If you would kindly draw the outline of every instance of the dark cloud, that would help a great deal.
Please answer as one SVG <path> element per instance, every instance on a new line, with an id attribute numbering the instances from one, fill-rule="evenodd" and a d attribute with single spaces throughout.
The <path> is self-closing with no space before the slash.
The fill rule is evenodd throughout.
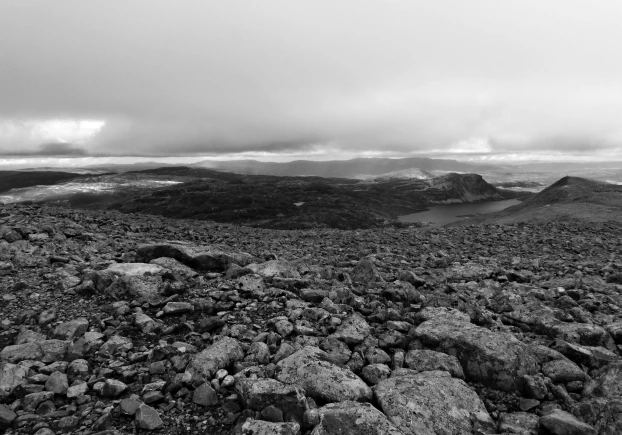
<path id="1" fill-rule="evenodd" d="M 23 151 L 9 151 L 3 154 L 8 156 L 25 157 L 23 156 L 34 157 L 79 157 L 86 156 L 87 152 L 82 148 L 66 143 L 47 143 L 45 144 L 41 144 L 37 149 L 30 151 L 29 150 Z"/>
<path id="2" fill-rule="evenodd" d="M 588 5 L 574 0 L 552 0 L 548 2 L 477 0 L 362 2 L 354 0 L 299 2 L 267 0 L 261 2 L 200 0 L 188 1 L 135 0 L 119 6 L 106 1 L 33 1 L 0 3 L 0 154 L 149 156 L 225 154 L 253 152 L 280 153 L 318 151 L 347 153 L 380 152 L 391 154 L 458 152 L 466 155 L 505 153 L 610 153 L 622 147 L 622 129 L 618 120 L 622 109 L 622 60 L 611 51 L 611 42 L 622 39 L 622 29 L 617 21 L 622 5 L 606 0 Z M 37 129 L 37 122 L 57 119 L 105 121 L 105 126 L 91 138 L 75 130 Z M 74 147 L 41 149 L 39 143 L 58 140 L 79 144 Z"/>

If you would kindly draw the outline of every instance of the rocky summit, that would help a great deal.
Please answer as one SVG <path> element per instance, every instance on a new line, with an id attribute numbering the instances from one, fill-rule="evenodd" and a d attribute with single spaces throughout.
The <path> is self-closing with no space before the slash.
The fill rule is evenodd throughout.
<path id="1" fill-rule="evenodd" d="M 383 227 L 361 230 L 312 229 L 291 231 L 265 229 L 109 211 L 89 211 L 50 206 L 12 205 L 0 209 L 0 432 L 8 434 L 104 434 L 153 433 L 170 434 L 455 435 L 478 434 L 563 435 L 622 434 L 622 225 L 613 221 L 590 223 L 570 219 L 540 223 L 488 224 L 447 228 Z"/>

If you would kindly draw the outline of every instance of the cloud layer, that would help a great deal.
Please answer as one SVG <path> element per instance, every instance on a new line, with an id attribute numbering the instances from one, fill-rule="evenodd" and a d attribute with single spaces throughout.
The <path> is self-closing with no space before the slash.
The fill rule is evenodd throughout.
<path id="1" fill-rule="evenodd" d="M 622 60 L 614 46 L 622 37 L 618 21 L 622 8 L 617 1 L 588 2 L 575 0 L 526 1 L 462 0 L 367 2 L 351 0 L 301 2 L 267 0 L 262 2 L 201 0 L 189 1 L 132 0 L 127 2 L 60 0 L 55 2 L 42 1 L 0 3 L 0 154 L 183 156 L 244 153 L 354 155 L 365 152 L 405 155 L 411 153 L 470 155 L 477 156 L 559 154 L 622 158 Z M 104 125 L 87 133 L 49 134 L 36 126 L 56 120 L 96 120 Z M 72 143 L 42 147 L 41 143 Z"/>

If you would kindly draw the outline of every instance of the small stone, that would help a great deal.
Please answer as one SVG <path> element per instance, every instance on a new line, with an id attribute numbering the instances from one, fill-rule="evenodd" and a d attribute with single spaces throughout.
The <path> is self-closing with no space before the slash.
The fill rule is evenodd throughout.
<path id="1" fill-rule="evenodd" d="M 261 411 L 261 415 L 265 421 L 274 422 L 283 422 L 283 413 L 280 409 L 275 407 L 275 406 L 270 405 Z"/>
<path id="2" fill-rule="evenodd" d="M 66 393 L 68 389 L 68 381 L 66 375 L 57 371 L 50 375 L 45 383 L 45 389 L 54 393 L 55 394 L 62 395 Z"/>
<path id="3" fill-rule="evenodd" d="M 85 382 L 80 382 L 80 383 L 70 386 L 67 390 L 66 395 L 68 399 L 75 398 L 80 396 L 84 394 L 88 391 L 88 384 Z"/>
<path id="4" fill-rule="evenodd" d="M 124 383 L 120 381 L 113 379 L 107 379 L 104 384 L 102 391 L 102 394 L 104 397 L 115 398 L 122 394 L 123 392 L 127 390 L 128 386 Z"/>
<path id="5" fill-rule="evenodd" d="M 219 404 L 218 397 L 216 393 L 212 387 L 208 383 L 204 383 L 194 391 L 192 400 L 196 404 L 203 406 L 214 406 Z"/>
<path id="6" fill-rule="evenodd" d="M 121 401 L 119 405 L 121 413 L 125 414 L 126 415 L 134 415 L 141 404 L 138 400 L 135 400 L 131 398 L 126 398 L 122 400 Z"/>
<path id="7" fill-rule="evenodd" d="M 227 375 L 222 381 L 221 386 L 225 388 L 229 388 L 234 386 L 235 384 L 235 379 L 233 376 L 229 375 Z"/>

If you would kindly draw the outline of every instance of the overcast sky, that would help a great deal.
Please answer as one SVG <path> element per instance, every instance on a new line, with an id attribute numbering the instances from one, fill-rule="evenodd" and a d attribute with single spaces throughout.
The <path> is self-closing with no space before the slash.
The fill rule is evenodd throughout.
<path id="1" fill-rule="evenodd" d="M 427 155 L 503 161 L 522 159 L 622 159 L 622 3 L 618 0 L 581 1 L 569 0 L 407 0 L 403 1 L 339 0 L 321 1 L 264 0 L 132 1 L 3 0 L 0 4 L 0 155 L 39 158 L 109 156 L 260 157 L 268 159 Z"/>

